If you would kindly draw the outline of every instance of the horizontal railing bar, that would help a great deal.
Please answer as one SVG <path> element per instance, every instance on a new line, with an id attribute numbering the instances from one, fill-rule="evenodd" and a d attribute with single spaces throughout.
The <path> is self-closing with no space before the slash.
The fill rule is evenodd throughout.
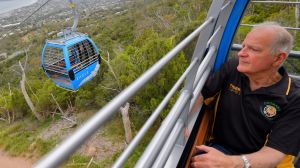
<path id="1" fill-rule="evenodd" d="M 80 64 L 73 67 L 72 66 L 72 70 L 73 68 L 75 73 L 78 72 L 92 64 L 93 64 L 98 61 L 98 58 L 93 58 L 95 59 L 89 60 L 83 63 L 78 63 Z"/>
<path id="2" fill-rule="evenodd" d="M 124 90 L 105 106 L 101 109 L 80 128 L 72 135 L 64 141 L 33 167 L 38 168 L 48 168 L 57 167 L 70 157 L 70 155 L 74 153 L 77 148 L 78 148 L 95 132 L 108 120 L 113 116 L 116 111 L 134 95 L 151 79 L 174 57 L 188 44 L 196 37 L 198 36 L 200 32 L 214 20 L 211 16 L 204 23 L 181 42 L 161 59 L 156 63 L 149 69 L 140 77 L 136 80 Z"/>
<path id="3" fill-rule="evenodd" d="M 296 58 L 300 59 L 300 52 L 298 51 L 292 51 L 294 50 L 290 51 L 289 56 L 289 57 Z M 233 51 L 240 51 L 242 49 L 242 45 L 240 44 L 233 44 L 231 48 Z"/>
<path id="4" fill-rule="evenodd" d="M 45 67 L 45 71 L 47 71 L 54 72 L 59 74 L 68 75 L 66 71 L 65 70 L 61 70 L 61 71 L 56 69 L 46 68 Z"/>
<path id="5" fill-rule="evenodd" d="M 97 54 L 95 55 L 85 59 L 84 61 L 79 62 L 76 64 L 72 65 L 72 68 L 75 68 L 79 66 L 85 66 L 85 65 L 90 63 L 92 61 L 98 60 L 98 55 Z"/>
<path id="6" fill-rule="evenodd" d="M 47 70 L 59 73 L 64 74 L 68 73 L 67 72 L 67 70 L 62 68 L 48 66 L 44 66 L 44 69 Z"/>
<path id="7" fill-rule="evenodd" d="M 45 64 L 49 64 L 54 65 L 55 64 L 59 64 L 60 61 L 63 61 L 64 63 L 64 59 L 58 59 L 60 60 L 56 59 L 51 59 L 53 60 L 48 59 L 44 61 Z"/>
<path id="8" fill-rule="evenodd" d="M 284 1 L 250 1 L 253 3 L 262 3 L 277 4 L 300 4 L 300 2 L 296 2 Z"/>
<path id="9" fill-rule="evenodd" d="M 182 120 L 180 118 L 176 123 L 167 141 L 166 141 L 164 146 L 160 153 L 155 162 L 152 166 L 154 168 L 162 168 L 166 164 L 167 160 L 169 157 L 171 152 L 175 145 L 178 138 L 178 137 L 182 131 L 184 127 L 184 124 Z"/>
<path id="10" fill-rule="evenodd" d="M 178 118 L 177 117 L 175 121 L 169 121 L 170 119 L 176 115 L 172 113 L 176 113 L 179 107 L 177 107 L 176 107 L 180 102 L 181 100 L 178 99 L 173 107 L 167 117 L 164 121 L 163 124 L 157 132 L 145 151 L 140 159 L 137 164 L 136 167 L 141 168 L 146 165 L 146 167 L 149 166 L 151 166 L 152 162 L 154 161 L 157 154 L 161 148 L 162 144 L 165 140 L 168 132 L 169 134 L 170 132 L 170 126 L 174 126 L 175 123 Z M 200 68 L 206 66 L 210 60 L 210 57 L 214 54 L 216 50 L 214 46 L 212 46 L 203 60 L 200 65 Z M 199 73 L 203 73 L 205 71 L 199 71 Z M 188 92 L 186 89 L 185 92 Z M 182 107 L 180 107 L 180 108 L 184 108 Z M 164 124 L 168 123 L 167 124 L 167 125 Z"/>
<path id="11" fill-rule="evenodd" d="M 300 28 L 288 27 L 282 27 L 288 30 L 300 30 Z M 253 27 L 257 26 L 254 24 L 239 24 L 242 26 Z"/>
<path id="12" fill-rule="evenodd" d="M 210 61 L 211 61 L 211 57 L 212 57 L 216 50 L 217 49 L 213 46 L 212 46 L 207 54 L 207 55 L 203 60 L 201 64 L 203 64 L 202 66 L 200 65 L 198 70 L 197 73 L 193 86 L 193 90 L 194 89 L 197 83 L 198 83 L 202 76 Z"/>
<path id="13" fill-rule="evenodd" d="M 299 75 L 289 74 L 290 77 L 295 79 L 300 80 L 300 76 Z"/>
<path id="14" fill-rule="evenodd" d="M 211 69 L 211 67 L 207 67 L 207 68 L 203 74 L 201 79 L 199 81 L 195 88 L 194 92 L 193 93 L 193 99 L 191 100 L 191 104 L 189 112 L 190 111 L 191 111 L 197 99 L 200 95 L 202 89 L 210 73 Z"/>
<path id="15" fill-rule="evenodd" d="M 155 160 L 158 154 L 165 142 L 171 132 L 171 131 L 179 117 L 188 101 L 191 97 L 191 93 L 187 90 L 184 90 L 180 96 L 177 100 L 175 104 L 172 108 L 170 112 L 164 120 L 162 124 L 146 149 L 143 154 L 140 158 L 138 162 L 135 166 L 135 168 L 150 168 Z"/>
<path id="16" fill-rule="evenodd" d="M 206 45 L 206 48 L 208 48 L 211 43 L 211 42 L 216 36 L 222 28 L 221 24 L 214 32 L 213 34 L 209 39 Z"/>
<path id="17" fill-rule="evenodd" d="M 47 68 L 58 69 L 62 70 L 66 70 L 66 67 L 54 65 L 48 64 L 44 64 L 45 66 L 43 67 Z"/>
<path id="18" fill-rule="evenodd" d="M 149 118 L 140 130 L 136 135 L 127 148 L 126 148 L 118 159 L 112 167 L 114 168 L 118 168 L 123 166 L 123 165 L 127 160 L 136 148 L 140 142 L 147 132 L 151 127 L 159 116 L 162 111 L 168 103 L 172 96 L 173 96 L 184 81 L 186 78 L 186 77 L 188 74 L 196 64 L 199 61 L 196 59 L 192 61 L 190 65 L 182 75 L 169 92 L 165 97 L 163 100 L 151 115 Z"/>
<path id="19" fill-rule="evenodd" d="M 221 9 L 220 11 L 222 11 L 228 7 L 232 2 L 230 1 L 228 1 Z"/>
<path id="20" fill-rule="evenodd" d="M 68 76 L 68 74 L 66 73 L 60 72 L 55 70 L 47 69 L 45 70 L 47 71 L 54 72 L 55 73 Z M 52 78 L 51 76 L 50 78 Z"/>

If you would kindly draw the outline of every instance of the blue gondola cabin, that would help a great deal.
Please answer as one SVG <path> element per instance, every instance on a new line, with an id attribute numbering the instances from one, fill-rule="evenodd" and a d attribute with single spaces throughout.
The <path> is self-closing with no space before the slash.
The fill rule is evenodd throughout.
<path id="1" fill-rule="evenodd" d="M 72 33 L 72 34 L 58 39 L 52 40 L 47 40 L 42 53 L 42 67 L 48 77 L 60 87 L 70 90 L 76 91 L 83 85 L 95 77 L 100 67 L 101 58 L 98 49 L 94 43 L 87 35 L 80 33 Z"/>

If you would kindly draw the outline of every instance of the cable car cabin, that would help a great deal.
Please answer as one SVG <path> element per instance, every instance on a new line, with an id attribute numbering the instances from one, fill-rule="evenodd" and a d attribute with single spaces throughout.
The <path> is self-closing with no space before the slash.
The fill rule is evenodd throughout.
<path id="1" fill-rule="evenodd" d="M 79 33 L 73 33 L 65 37 L 53 40 L 47 40 L 42 53 L 42 67 L 48 77 L 59 86 L 68 89 L 73 90 L 77 90 L 84 84 L 89 81 L 96 76 L 97 72 L 100 68 L 100 64 L 101 60 L 100 55 L 98 49 L 94 43 L 87 35 Z"/>

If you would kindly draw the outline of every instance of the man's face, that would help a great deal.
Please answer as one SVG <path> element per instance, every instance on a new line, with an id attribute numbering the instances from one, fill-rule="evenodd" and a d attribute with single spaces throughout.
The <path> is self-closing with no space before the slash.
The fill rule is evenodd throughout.
<path id="1" fill-rule="evenodd" d="M 271 50 L 272 42 L 274 35 L 274 30 L 272 30 L 264 28 L 260 28 L 252 31 L 247 35 L 243 43 L 243 47 L 242 49 L 238 54 L 239 60 L 239 64 L 237 68 L 238 71 L 247 75 L 266 72 L 270 70 L 270 68 L 274 68 L 273 66 L 274 60 L 275 62 L 276 57 L 271 54 Z"/>

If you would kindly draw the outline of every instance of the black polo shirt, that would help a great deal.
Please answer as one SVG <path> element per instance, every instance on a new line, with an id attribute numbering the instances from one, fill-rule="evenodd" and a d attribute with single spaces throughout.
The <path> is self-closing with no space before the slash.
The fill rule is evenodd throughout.
<path id="1" fill-rule="evenodd" d="M 216 95 L 216 93 L 221 92 L 217 110 L 217 114 L 214 126 L 213 136 L 215 142 L 230 150 L 235 154 L 245 154 L 255 152 L 262 148 L 265 144 L 270 147 L 278 150 L 286 154 L 297 155 L 300 149 L 300 82 L 290 78 L 283 67 L 278 70 L 283 77 L 278 83 L 268 87 L 263 87 L 253 91 L 250 90 L 249 81 L 248 77 L 237 71 L 238 59 L 233 59 L 223 64 L 220 70 L 210 77 L 203 88 L 202 94 L 205 99 Z"/>

